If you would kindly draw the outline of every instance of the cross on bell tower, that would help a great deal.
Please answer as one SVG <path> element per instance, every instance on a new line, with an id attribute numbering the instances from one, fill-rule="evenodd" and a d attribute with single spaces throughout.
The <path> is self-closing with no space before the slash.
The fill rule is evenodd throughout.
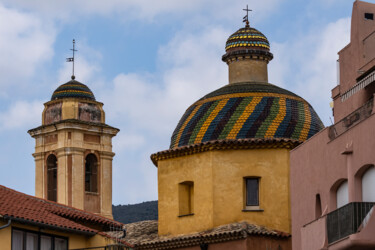
<path id="1" fill-rule="evenodd" d="M 66 59 L 67 62 L 72 62 L 72 74 L 71 79 L 75 80 L 73 79 L 75 79 L 74 70 L 75 64 L 74 66 L 75 57 L 75 53 L 77 50 L 75 48 L 75 39 L 73 39 L 73 48 L 69 50 L 71 50 L 73 54 L 73 56 Z"/>

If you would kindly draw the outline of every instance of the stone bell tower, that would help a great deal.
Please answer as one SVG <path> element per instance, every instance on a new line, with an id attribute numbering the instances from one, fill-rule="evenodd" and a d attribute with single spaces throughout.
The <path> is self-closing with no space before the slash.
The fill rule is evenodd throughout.
<path id="1" fill-rule="evenodd" d="M 36 140 L 35 152 L 33 155 L 35 159 L 35 195 L 39 197 L 112 218 L 112 160 L 115 155 L 112 151 L 112 139 L 120 130 L 105 124 L 105 114 L 103 110 L 103 103 L 97 102 L 91 90 L 85 85 L 79 82 L 72 75 L 72 79 L 55 90 L 50 101 L 46 102 L 42 117 L 42 125 L 27 132 Z"/>

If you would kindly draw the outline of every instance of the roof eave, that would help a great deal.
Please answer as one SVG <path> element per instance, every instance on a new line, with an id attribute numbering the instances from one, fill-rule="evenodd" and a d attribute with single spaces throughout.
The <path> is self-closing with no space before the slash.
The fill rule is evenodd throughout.
<path id="1" fill-rule="evenodd" d="M 293 139 L 285 138 L 250 138 L 248 139 L 235 139 L 231 140 L 227 139 L 223 140 L 217 140 L 188 145 L 180 147 L 162 151 L 152 154 L 150 157 L 154 165 L 158 168 L 158 161 L 189 155 L 192 155 L 198 153 L 215 150 L 225 150 L 232 149 L 236 150 L 241 149 L 272 149 L 276 148 L 293 149 L 303 142 L 302 141 Z"/>

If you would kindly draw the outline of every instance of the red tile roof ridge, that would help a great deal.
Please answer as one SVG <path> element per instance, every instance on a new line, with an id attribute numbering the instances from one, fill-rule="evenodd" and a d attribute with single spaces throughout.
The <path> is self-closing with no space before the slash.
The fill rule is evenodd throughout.
<path id="1" fill-rule="evenodd" d="M 29 195 L 4 186 L 0 184 L 0 189 L 12 194 L 10 199 L 4 195 L 0 195 L 0 200 L 8 198 L 7 202 L 2 204 L 0 201 L 0 215 L 4 216 L 4 215 L 33 222 L 64 228 L 68 228 L 90 232 L 98 232 L 98 230 L 87 227 L 73 220 L 76 219 L 82 219 L 88 221 L 97 222 L 102 224 L 122 227 L 124 224 L 102 216 L 66 205 Z M 36 209 L 28 204 L 24 205 L 27 200 L 48 205 L 46 206 L 41 205 L 37 213 L 35 213 Z M 14 195 L 19 195 L 18 200 L 25 198 L 24 202 L 20 201 L 14 201 Z M 66 210 L 65 213 L 58 210 Z M 67 226 L 66 224 L 70 224 L 72 226 Z"/>
<path id="2" fill-rule="evenodd" d="M 134 245 L 131 244 L 123 239 L 119 239 L 119 238 L 112 235 L 107 232 L 99 232 L 97 233 L 103 236 L 114 240 L 127 246 L 131 248 L 134 248 Z M 120 233 L 122 233 L 121 231 Z"/>
<path id="3" fill-rule="evenodd" d="M 250 223 L 247 221 L 236 222 L 219 226 L 217 227 L 202 231 L 193 233 L 176 235 L 170 235 L 158 236 L 157 221 L 141 221 L 124 225 L 127 231 L 126 240 L 140 249 L 154 249 L 161 246 L 166 247 L 172 244 L 175 248 L 177 243 L 180 247 L 192 246 L 204 239 L 205 242 L 221 242 L 245 238 L 254 235 L 281 238 L 288 238 L 292 235 L 288 233 L 276 230 Z"/>

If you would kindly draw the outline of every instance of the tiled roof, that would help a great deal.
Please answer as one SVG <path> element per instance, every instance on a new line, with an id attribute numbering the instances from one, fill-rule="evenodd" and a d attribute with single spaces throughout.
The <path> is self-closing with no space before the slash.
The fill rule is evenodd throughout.
<path id="1" fill-rule="evenodd" d="M 245 222 L 241 222 L 224 225 L 205 231 L 190 234 L 174 236 L 158 236 L 158 225 L 157 221 L 142 221 L 137 223 L 126 224 L 125 227 L 127 232 L 126 241 L 135 246 L 135 249 L 172 249 L 182 247 L 195 246 L 204 242 L 207 243 L 216 243 L 241 239 L 251 236 L 259 236 L 279 238 L 289 238 L 290 234 L 270 229 Z"/>
<path id="2" fill-rule="evenodd" d="M 182 117 L 172 135 L 171 140 L 170 148 L 174 149 L 179 147 L 211 141 L 220 140 L 232 140 L 256 138 L 261 139 L 283 138 L 301 141 L 305 141 L 325 127 L 312 107 L 305 100 L 289 91 L 268 83 L 261 83 L 251 82 L 244 83 L 230 84 L 211 93 L 202 98 L 189 107 Z"/>
<path id="3" fill-rule="evenodd" d="M 270 48 L 269 42 L 265 35 L 256 29 L 251 27 L 244 27 L 246 28 L 241 28 L 234 33 L 227 39 L 226 46 L 225 48 L 227 52 L 232 50 L 236 48 L 247 48 L 264 49 L 269 50 Z"/>
<path id="4" fill-rule="evenodd" d="M 255 56 L 259 56 L 268 61 L 272 60 L 273 56 L 270 50 L 270 45 L 268 40 L 266 36 L 256 29 L 246 25 L 247 27 L 241 28 L 231 35 L 227 40 L 225 48 L 226 53 L 222 58 L 223 61 L 227 61 L 228 59 L 232 59 L 238 56 Z M 261 59 L 258 57 L 256 57 L 256 59 Z"/>
<path id="5" fill-rule="evenodd" d="M 233 139 L 217 140 L 188 145 L 171 149 L 158 152 L 151 155 L 150 157 L 155 166 L 158 166 L 157 163 L 159 160 L 163 160 L 182 156 L 191 155 L 197 153 L 215 150 L 238 149 L 277 149 L 275 148 L 293 149 L 303 142 L 301 141 L 292 139 L 284 138 L 250 138 L 248 139 Z"/>
<path id="6" fill-rule="evenodd" d="M 106 231 L 113 227 L 122 228 L 123 224 L 119 222 L 88 212 L 64 205 L 31 196 L 0 185 L 0 217 L 9 218 L 13 221 L 17 221 L 38 226 L 49 227 L 64 231 L 72 231 L 76 233 L 89 234 L 95 234 L 101 231 Z M 90 227 L 91 224 L 94 227 Z"/>
<path id="7" fill-rule="evenodd" d="M 52 100 L 67 98 L 78 98 L 87 99 L 95 101 L 95 97 L 91 90 L 84 84 L 81 83 L 73 79 L 68 82 L 59 86 L 53 93 L 51 99 Z"/>

